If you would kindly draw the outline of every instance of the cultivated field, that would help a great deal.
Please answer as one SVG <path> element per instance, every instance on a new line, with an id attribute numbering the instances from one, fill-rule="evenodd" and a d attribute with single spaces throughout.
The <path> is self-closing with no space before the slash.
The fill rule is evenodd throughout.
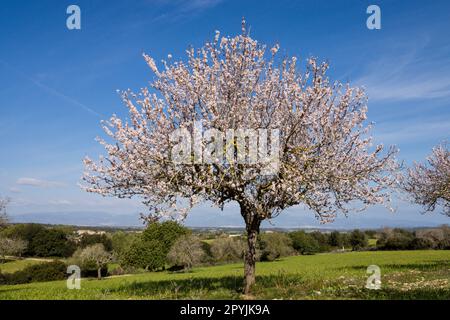
<path id="1" fill-rule="evenodd" d="M 230 264 L 210 267 L 196 268 L 187 273 L 155 272 L 111 277 L 103 280 L 83 279 L 80 290 L 67 290 L 65 281 L 60 281 L 10 286 L 0 286 L 0 299 L 337 299 L 450 299 L 450 250 L 426 251 L 390 251 L 330 253 L 307 256 L 293 256 L 278 261 L 257 263 L 257 283 L 251 296 L 244 296 L 240 293 L 243 270 L 242 264 Z M 381 269 L 382 290 L 369 290 L 364 288 L 367 278 L 366 267 L 373 264 L 378 265 Z M 12 263 L 17 267 L 17 262 L 7 262 L 0 267 L 6 272 Z"/>

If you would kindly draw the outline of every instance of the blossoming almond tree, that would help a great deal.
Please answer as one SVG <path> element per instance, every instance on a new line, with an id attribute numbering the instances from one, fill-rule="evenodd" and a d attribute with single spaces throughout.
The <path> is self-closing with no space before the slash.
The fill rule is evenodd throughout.
<path id="1" fill-rule="evenodd" d="M 163 69 L 159 68 L 150 55 L 143 56 L 156 77 L 150 88 L 144 88 L 138 95 L 126 90 L 122 96 L 129 111 L 129 121 L 124 121 L 115 115 L 103 126 L 109 140 L 99 139 L 108 154 L 97 161 L 86 158 L 84 179 L 86 191 L 123 198 L 138 196 L 149 209 L 149 221 L 163 217 L 186 217 L 188 210 L 198 203 L 208 201 L 221 208 L 228 202 L 237 202 L 246 227 L 248 249 L 245 256 L 244 292 L 248 293 L 255 280 L 256 241 L 261 222 L 275 217 L 288 207 L 302 204 L 313 211 L 322 222 L 332 221 L 338 211 L 346 213 L 359 202 L 365 205 L 389 203 L 389 188 L 398 180 L 394 174 L 398 167 L 394 158 L 396 151 L 393 147 L 384 154 L 382 145 L 371 148 L 370 124 L 366 124 L 367 101 L 363 90 L 329 80 L 326 75 L 328 65 L 309 58 L 305 71 L 300 71 L 295 57 L 278 59 L 278 44 L 269 50 L 248 35 L 243 20 L 241 36 L 223 38 L 218 31 L 212 42 L 197 50 L 187 49 L 187 61 L 173 62 L 162 61 Z M 172 132 L 181 131 L 194 138 L 185 140 L 185 162 L 173 161 L 174 146 L 181 141 L 174 141 Z M 249 133 L 240 143 L 231 130 L 258 133 L 257 139 Z M 257 161 L 269 152 L 276 163 Z M 249 140 L 258 142 L 256 160 L 252 154 L 253 147 Z M 205 134 L 213 129 L 226 135 Z M 271 164 L 276 170 L 266 170 Z M 264 143 L 270 140 L 269 149 Z M 242 161 L 242 153 L 248 161 Z M 206 156 L 209 161 L 200 161 Z"/>
<path id="2" fill-rule="evenodd" d="M 427 158 L 428 164 L 416 163 L 413 167 L 408 170 L 404 185 L 405 190 L 410 194 L 414 202 L 424 207 L 428 211 L 432 211 L 439 207 L 443 208 L 443 213 L 450 216 L 450 151 L 447 144 L 441 144 L 433 149 L 432 154 Z"/>

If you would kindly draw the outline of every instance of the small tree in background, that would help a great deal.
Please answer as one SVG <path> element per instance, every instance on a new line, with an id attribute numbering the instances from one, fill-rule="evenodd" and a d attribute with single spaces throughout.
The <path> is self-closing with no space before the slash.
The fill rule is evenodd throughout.
<path id="1" fill-rule="evenodd" d="M 21 257 L 21 256 L 26 249 L 27 247 L 27 242 L 21 239 L 15 239 L 3 237 L 0 237 L 0 256 L 2 259 L 2 261 L 4 261 L 6 256 L 10 256 Z"/>
<path id="2" fill-rule="evenodd" d="M 100 243 L 103 244 L 105 250 L 109 252 L 112 251 L 113 247 L 111 238 L 108 235 L 104 234 L 84 234 L 82 236 L 79 244 L 81 248 L 85 248 L 92 245 Z"/>
<path id="3" fill-rule="evenodd" d="M 289 233 L 289 235 L 292 240 L 292 245 L 294 249 L 298 252 L 303 255 L 316 254 L 314 253 L 320 252 L 320 245 L 318 241 L 312 235 L 307 233 L 303 231 L 296 231 Z"/>
<path id="4" fill-rule="evenodd" d="M 359 230 L 353 230 L 350 235 L 349 241 L 351 246 L 353 250 L 359 250 L 364 248 L 368 246 L 368 242 L 367 235 L 363 232 Z"/>
<path id="5" fill-rule="evenodd" d="M 9 202 L 9 199 L 7 198 L 1 198 L 0 196 L 0 228 L 1 228 L 5 227 L 8 223 L 9 219 L 8 218 L 6 209 Z"/>
<path id="6" fill-rule="evenodd" d="M 245 251 L 245 244 L 242 239 L 238 239 L 231 237 L 221 237 L 214 240 L 211 244 L 210 250 L 213 257 L 216 262 L 231 262 L 242 261 Z"/>
<path id="7" fill-rule="evenodd" d="M 130 247 L 128 250 L 124 251 L 119 260 L 121 265 L 127 267 L 142 268 L 148 271 L 154 271 L 165 267 L 166 259 L 166 250 L 163 246 L 161 242 L 157 241 L 144 241 L 142 237 L 138 237 L 132 242 Z"/>
<path id="8" fill-rule="evenodd" d="M 202 262 L 205 257 L 205 253 L 202 247 L 201 241 L 196 236 L 190 235 L 184 235 L 179 238 L 173 245 L 170 250 L 167 256 L 167 260 L 171 265 L 184 268 L 184 270 L 189 270 L 194 266 Z"/>
<path id="9" fill-rule="evenodd" d="M 203 202 L 210 202 L 222 209 L 227 202 L 237 202 L 246 227 L 247 241 L 244 274 L 244 293 L 248 293 L 255 280 L 256 251 L 257 239 L 262 221 L 275 218 L 285 209 L 297 205 L 304 205 L 313 211 L 322 222 L 332 222 L 338 211 L 347 213 L 360 201 L 364 206 L 385 203 L 391 198 L 388 189 L 397 182 L 396 173 L 398 166 L 394 159 L 396 150 L 392 148 L 383 156 L 383 145 L 371 148 L 370 126 L 367 122 L 367 101 L 364 90 L 329 80 L 326 74 L 329 65 L 310 58 L 304 71 L 299 69 L 296 57 L 277 58 L 278 44 L 269 49 L 250 37 L 243 20 L 241 36 L 223 38 L 218 31 L 214 40 L 198 50 L 190 49 L 186 62 L 165 62 L 162 71 L 149 55 L 143 56 L 156 76 L 149 89 L 145 87 L 139 95 L 128 91 L 123 93 L 123 99 L 129 111 L 128 123 L 115 115 L 103 126 L 110 141 L 100 139 L 108 155 L 95 162 L 86 157 L 84 179 L 86 191 L 123 198 L 140 197 L 149 210 L 148 219 L 152 221 L 165 217 L 184 219 L 191 207 Z M 174 139 L 174 132 L 184 132 L 183 138 L 194 137 L 184 144 L 186 162 L 174 161 L 173 154 L 178 155 L 179 139 Z M 222 135 L 202 136 L 206 132 L 229 133 L 226 138 Z M 250 137 L 243 132 L 261 133 Z M 258 151 L 250 147 L 247 137 Z M 257 148 L 256 137 L 260 142 Z"/>
<path id="10" fill-rule="evenodd" d="M 94 244 L 83 249 L 80 254 L 80 258 L 83 265 L 95 265 L 97 272 L 97 278 L 101 280 L 101 269 L 105 267 L 112 259 L 112 255 L 108 252 L 104 248 L 103 244 Z"/>
<path id="11" fill-rule="evenodd" d="M 329 240 L 329 245 L 332 247 L 336 247 L 340 248 L 343 247 L 344 243 L 343 239 L 341 235 L 338 231 L 333 231 L 330 233 Z"/>
<path id="12" fill-rule="evenodd" d="M 292 245 L 292 240 L 284 233 L 275 232 L 273 233 L 264 233 L 260 235 L 260 239 L 261 261 L 273 261 L 281 257 L 292 255 L 294 251 Z"/>
<path id="13" fill-rule="evenodd" d="M 414 202 L 424 207 L 426 211 L 434 211 L 437 207 L 441 207 L 444 214 L 450 216 L 450 151 L 447 143 L 434 148 L 431 155 L 427 158 L 428 164 L 415 163 L 413 167 L 408 170 L 404 185 L 404 189 L 410 194 Z"/>

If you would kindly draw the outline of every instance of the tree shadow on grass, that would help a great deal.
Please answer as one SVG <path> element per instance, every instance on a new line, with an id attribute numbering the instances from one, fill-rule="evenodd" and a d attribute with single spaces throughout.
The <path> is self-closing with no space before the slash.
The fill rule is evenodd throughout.
<path id="1" fill-rule="evenodd" d="M 336 293 L 336 296 L 339 296 L 352 299 L 379 300 L 450 300 L 450 288 L 419 288 L 407 290 L 403 290 L 399 288 L 394 288 L 391 287 L 387 288 L 383 288 L 379 290 L 359 289 L 351 289 L 346 292 L 342 292 L 342 294 Z"/>
<path id="2" fill-rule="evenodd" d="M 436 271 L 444 269 L 450 267 L 450 261 L 445 261 L 439 260 L 437 261 L 427 261 L 423 263 L 417 263 L 395 264 L 381 264 L 379 265 L 381 269 L 386 268 L 393 270 L 397 270 L 401 271 L 406 270 L 431 271 Z M 358 266 L 344 267 L 338 269 L 340 270 L 350 269 L 357 270 L 366 270 L 369 265 L 356 265 Z"/>
<path id="3" fill-rule="evenodd" d="M 167 280 L 163 280 L 155 281 L 153 280 L 128 283 L 113 289 L 109 292 L 118 292 L 138 296 L 150 296 L 172 298 L 177 299 L 195 296 L 199 294 L 207 297 L 208 292 L 226 292 L 226 296 L 232 296 L 237 297 L 242 293 L 243 283 L 243 276 L 224 276 L 222 277 L 192 277 L 187 279 Z M 302 279 L 296 275 L 276 274 L 278 275 L 256 276 L 256 282 L 257 288 L 282 288 L 301 283 Z"/>

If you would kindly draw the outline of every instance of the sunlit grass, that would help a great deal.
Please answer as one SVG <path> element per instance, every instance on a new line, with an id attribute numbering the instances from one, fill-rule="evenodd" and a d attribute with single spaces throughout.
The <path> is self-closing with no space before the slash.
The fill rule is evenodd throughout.
<path id="1" fill-rule="evenodd" d="M 252 298 L 261 299 L 332 299 L 340 298 L 349 299 L 396 299 L 419 298 L 450 299 L 450 251 L 441 251 L 426 250 L 422 251 L 363 252 L 331 253 L 308 256 L 295 256 L 272 262 L 262 262 L 257 264 L 257 284 L 254 289 Z M 0 286 L 0 299 L 238 299 L 247 298 L 240 294 L 243 270 L 243 265 L 239 263 L 217 266 L 196 268 L 187 273 L 155 272 L 115 277 L 102 280 L 82 279 L 81 290 L 67 290 L 65 281 L 60 281 L 11 286 Z M 381 268 L 382 282 L 382 290 L 369 290 L 364 288 L 368 276 L 366 272 L 367 266 L 376 264 Z"/>

